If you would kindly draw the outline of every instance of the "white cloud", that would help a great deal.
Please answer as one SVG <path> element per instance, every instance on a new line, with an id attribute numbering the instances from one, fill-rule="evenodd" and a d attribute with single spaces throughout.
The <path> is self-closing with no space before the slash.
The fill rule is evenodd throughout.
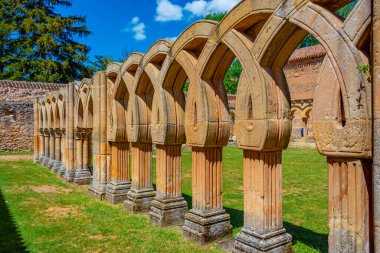
<path id="1" fill-rule="evenodd" d="M 133 24 L 137 24 L 140 20 L 140 18 L 138 17 L 134 17 L 131 22 Z"/>
<path id="2" fill-rule="evenodd" d="M 170 41 L 174 41 L 179 37 L 176 36 L 174 37 L 169 37 L 165 38 L 165 40 Z"/>
<path id="3" fill-rule="evenodd" d="M 156 10 L 157 14 L 155 20 L 160 22 L 175 21 L 181 20 L 183 16 L 182 10 L 182 6 L 176 5 L 172 3 L 168 0 L 157 0 L 157 6 Z"/>
<path id="4" fill-rule="evenodd" d="M 195 0 L 197 1 L 190 2 L 185 5 L 184 9 L 188 11 L 197 16 L 201 16 L 205 15 L 207 2 L 203 0 Z"/>
<path id="5" fill-rule="evenodd" d="M 147 38 L 145 28 L 146 30 L 146 25 L 142 22 L 141 22 L 139 17 L 134 17 L 131 21 L 122 31 L 123 32 L 130 32 L 134 33 L 134 36 L 135 40 L 144 40 Z"/>
<path id="6" fill-rule="evenodd" d="M 230 10 L 240 1 L 238 0 L 213 0 L 209 1 L 201 0 L 196 0 L 191 2 L 190 2 L 185 5 L 184 9 L 192 13 L 193 15 L 198 16 L 204 16 L 208 14 L 220 12 L 225 12 Z"/>

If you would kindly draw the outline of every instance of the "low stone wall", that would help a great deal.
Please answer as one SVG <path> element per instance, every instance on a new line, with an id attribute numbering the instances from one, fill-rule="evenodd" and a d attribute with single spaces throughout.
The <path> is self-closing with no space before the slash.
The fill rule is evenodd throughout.
<path id="1" fill-rule="evenodd" d="M 31 151 L 33 148 L 33 107 L 33 103 L 29 102 L 0 102 L 0 152 L 9 151 Z"/>
<path id="2" fill-rule="evenodd" d="M 57 90 L 63 86 L 60 84 L 16 81 L 0 80 L 0 152 L 11 151 L 33 151 L 33 124 L 34 120 L 33 105 L 33 99 L 45 95 L 49 92 Z"/>

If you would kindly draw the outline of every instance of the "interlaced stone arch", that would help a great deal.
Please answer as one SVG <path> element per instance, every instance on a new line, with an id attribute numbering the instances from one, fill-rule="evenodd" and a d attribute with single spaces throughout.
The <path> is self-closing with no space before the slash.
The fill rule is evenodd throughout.
<path id="1" fill-rule="evenodd" d="M 286 252 L 292 237 L 285 232 L 282 220 L 282 151 L 288 146 L 291 130 L 291 100 L 283 67 L 305 35 L 310 34 L 318 40 L 326 52 L 313 105 L 313 129 L 320 153 L 328 157 L 329 173 L 329 223 L 330 229 L 329 252 L 368 252 L 372 249 L 370 172 L 372 160 L 372 110 L 371 77 L 356 68 L 368 65 L 374 56 L 370 54 L 372 8 L 370 0 L 360 0 L 346 20 L 340 17 L 334 12 L 352 1 L 314 0 L 243 0 L 229 12 L 221 22 L 201 20 L 191 25 L 173 43 L 162 40 L 155 42 L 145 55 L 134 53 L 123 63 L 113 63 L 104 71 L 97 72 L 92 79 L 85 79 L 79 84 L 71 83 L 60 92 L 39 100 L 36 119 L 40 122 L 40 155 L 50 161 L 52 147 L 51 120 L 57 118 L 54 128 L 66 128 L 65 180 L 80 183 L 88 182 L 90 177 L 79 152 L 74 158 L 74 145 L 77 151 L 85 145 L 83 141 L 78 142 L 78 132 L 74 135 L 74 128 L 93 129 L 95 170 L 89 192 L 101 199 L 105 197 L 114 204 L 126 200 L 125 206 L 134 212 L 150 210 L 150 220 L 161 225 L 179 224 L 185 219 L 184 234 L 205 243 L 231 232 L 230 218 L 223 208 L 222 197 L 222 149 L 228 142 L 231 121 L 223 78 L 235 58 L 241 62 L 243 70 L 239 80 L 236 100 L 234 129 L 239 147 L 244 150 L 244 228 L 236 237 L 235 252 Z M 192 148 L 193 167 L 192 184 L 193 206 L 189 212 L 181 194 L 181 145 L 185 143 Z M 157 184 L 155 193 L 152 184 L 152 144 L 156 144 Z M 129 156 L 130 142 L 132 147 L 132 178 L 130 178 Z M 187 79 L 190 85 L 188 93 L 184 95 L 183 86 Z M 300 108 L 307 117 L 311 108 Z M 93 105 L 93 118 L 91 112 L 91 100 Z M 77 119 L 82 114 L 83 122 Z"/>

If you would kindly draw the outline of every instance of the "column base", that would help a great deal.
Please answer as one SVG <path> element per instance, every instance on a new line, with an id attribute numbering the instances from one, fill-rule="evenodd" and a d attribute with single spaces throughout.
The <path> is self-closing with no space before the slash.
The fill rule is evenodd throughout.
<path id="1" fill-rule="evenodd" d="M 43 162 L 45 158 L 44 156 L 40 156 L 39 159 L 38 163 L 43 164 Z"/>
<path id="2" fill-rule="evenodd" d="M 124 204 L 125 209 L 134 214 L 135 213 L 139 213 L 146 212 L 150 211 L 150 208 L 151 202 L 154 198 L 156 194 L 154 190 L 155 189 L 150 189 L 137 191 L 132 189 L 131 188 L 128 192 L 127 197 L 128 197 Z"/>
<path id="3" fill-rule="evenodd" d="M 53 165 L 52 171 L 57 174 L 59 171 L 62 165 L 63 164 L 59 161 L 55 161 L 55 163 Z"/>
<path id="4" fill-rule="evenodd" d="M 54 164 L 56 161 L 52 159 L 50 159 L 47 165 L 48 168 L 53 169 Z"/>
<path id="5" fill-rule="evenodd" d="M 35 163 L 39 163 L 40 159 L 38 156 L 35 156 L 33 160 Z"/>
<path id="6" fill-rule="evenodd" d="M 76 170 L 75 172 L 74 183 L 80 185 L 86 185 L 91 183 L 91 180 L 92 178 L 89 170 Z"/>
<path id="7" fill-rule="evenodd" d="M 182 196 L 177 198 L 161 199 L 154 199 L 151 203 L 151 210 L 149 214 L 151 222 L 159 225 L 160 226 L 182 225 L 184 222 L 185 215 L 188 209 L 187 203 Z"/>
<path id="8" fill-rule="evenodd" d="M 292 247 L 292 236 L 287 233 L 285 229 L 278 230 L 278 231 L 262 235 L 255 232 L 249 229 L 243 228 L 240 233 L 236 236 L 235 243 L 235 247 L 233 251 L 235 253 L 289 253 L 293 252 Z"/>
<path id="9" fill-rule="evenodd" d="M 44 157 L 43 162 L 42 160 L 42 165 L 46 167 L 48 166 L 50 159 L 49 157 Z"/>
<path id="10" fill-rule="evenodd" d="M 88 190 L 90 196 L 98 200 L 105 200 L 106 196 L 106 191 L 102 191 L 94 188 L 90 186 Z"/>
<path id="11" fill-rule="evenodd" d="M 62 164 L 61 165 L 61 166 L 57 172 L 57 176 L 58 175 L 63 178 L 65 174 L 66 170 L 65 166 Z"/>
<path id="12" fill-rule="evenodd" d="M 112 204 L 116 204 L 123 203 L 126 199 L 127 201 L 127 194 L 131 187 L 131 181 L 111 181 L 108 185 L 107 183 L 106 197 L 107 201 Z"/>
<path id="13" fill-rule="evenodd" d="M 67 182 L 73 182 L 75 177 L 75 170 L 65 170 L 65 175 L 64 173 L 63 179 Z"/>
<path id="14" fill-rule="evenodd" d="M 226 236 L 231 234 L 232 230 L 232 226 L 230 223 L 230 215 L 223 209 L 218 211 L 207 213 L 202 213 L 193 209 L 191 209 L 185 216 L 185 221 L 184 226 L 182 226 L 183 233 L 185 237 L 192 239 L 202 244 L 204 244 Z"/>

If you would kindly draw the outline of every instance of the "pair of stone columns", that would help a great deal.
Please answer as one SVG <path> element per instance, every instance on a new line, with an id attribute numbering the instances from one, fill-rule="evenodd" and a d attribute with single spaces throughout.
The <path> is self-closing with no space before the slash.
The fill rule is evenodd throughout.
<path id="1" fill-rule="evenodd" d="M 91 180 L 91 174 L 89 168 L 89 137 L 91 133 L 91 129 L 77 128 L 75 129 L 76 145 L 76 168 L 75 172 L 74 183 L 79 184 L 90 184 Z"/>

